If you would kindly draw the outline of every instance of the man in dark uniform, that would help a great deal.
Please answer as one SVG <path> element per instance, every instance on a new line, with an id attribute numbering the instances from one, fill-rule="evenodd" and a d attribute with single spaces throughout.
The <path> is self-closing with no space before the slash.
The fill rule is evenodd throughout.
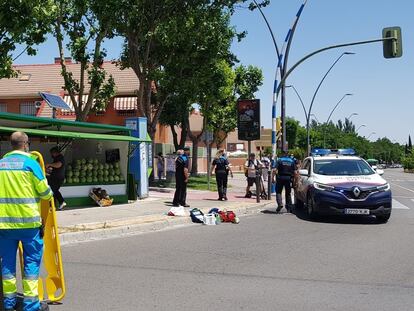
<path id="1" fill-rule="evenodd" d="M 295 162 L 285 151 L 282 156 L 278 160 L 276 164 L 276 197 L 277 207 L 276 211 L 278 214 L 283 207 L 282 196 L 281 194 L 284 187 L 285 191 L 285 201 L 287 213 L 291 211 L 292 202 L 291 198 L 292 180 L 296 169 Z"/>
<path id="2" fill-rule="evenodd" d="M 220 201 L 224 200 L 228 200 L 227 195 L 227 188 L 228 178 L 229 172 L 233 178 L 233 174 L 229 164 L 228 158 L 227 160 L 224 149 L 219 149 L 214 160 L 213 160 L 211 168 L 211 172 L 215 171 L 217 187 L 219 197 L 218 200 Z"/>
<path id="3" fill-rule="evenodd" d="M 58 147 L 54 147 L 50 149 L 50 153 L 53 160 L 53 163 L 46 165 L 46 169 L 51 172 L 50 173 L 47 179 L 50 186 L 53 192 L 55 200 L 57 201 L 56 210 L 63 210 L 66 204 L 62 195 L 59 190 L 62 185 L 63 185 L 65 177 L 65 161 L 64 157 L 60 152 Z"/>
<path id="4" fill-rule="evenodd" d="M 190 206 L 186 203 L 187 185 L 189 177 L 189 161 L 190 147 L 184 147 L 184 154 L 179 155 L 176 160 L 176 170 L 175 174 L 176 180 L 176 189 L 173 201 L 173 206 L 181 206 L 188 207 Z"/>

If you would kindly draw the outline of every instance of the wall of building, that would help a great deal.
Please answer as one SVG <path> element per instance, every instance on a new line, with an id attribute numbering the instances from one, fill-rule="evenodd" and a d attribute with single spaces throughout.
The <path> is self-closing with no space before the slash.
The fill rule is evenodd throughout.
<path id="1" fill-rule="evenodd" d="M 20 104 L 23 103 L 39 101 L 41 99 L 39 98 L 23 98 L 25 99 L 17 98 L 13 98 L 9 99 L 5 98 L 6 99 L 0 99 L 0 103 L 2 104 L 6 104 L 7 113 L 13 113 L 20 114 Z"/>

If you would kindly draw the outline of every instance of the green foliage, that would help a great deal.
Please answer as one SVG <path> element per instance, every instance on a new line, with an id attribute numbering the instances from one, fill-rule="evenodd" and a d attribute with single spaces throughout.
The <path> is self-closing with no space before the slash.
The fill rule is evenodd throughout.
<path id="1" fill-rule="evenodd" d="M 404 169 L 410 170 L 414 170 L 414 158 L 411 154 L 411 156 L 405 157 L 403 158 L 402 162 Z"/>
<path id="2" fill-rule="evenodd" d="M 299 126 L 299 121 L 296 120 L 292 118 L 287 118 L 286 123 L 286 137 L 289 144 L 289 148 L 293 148 L 296 147 L 297 137 L 298 130 Z"/>
<path id="3" fill-rule="evenodd" d="M 236 75 L 235 80 L 235 93 L 239 95 L 239 99 L 254 99 L 254 93 L 256 93 L 263 82 L 263 75 L 261 69 L 260 69 L 251 65 L 250 64 L 246 69 L 243 65 L 236 67 L 235 72 Z"/>
<path id="4" fill-rule="evenodd" d="M 347 118 L 344 122 L 339 122 L 335 125 L 333 122 L 321 124 L 314 122 L 311 123 L 310 132 L 311 144 L 312 148 L 330 148 L 334 149 L 345 148 L 352 148 L 356 150 L 357 154 L 365 158 L 377 158 L 380 162 L 393 163 L 401 163 L 404 153 L 404 147 L 397 143 L 393 143 L 387 138 L 382 138 L 372 143 L 364 137 L 359 136 L 355 131 L 355 127 Z M 306 128 L 297 121 L 292 118 L 288 118 L 287 123 L 287 137 L 289 144 L 289 148 L 299 148 L 305 152 L 306 148 Z"/>
<path id="5" fill-rule="evenodd" d="M 50 21 L 55 9 L 52 0 L 4 0 L 0 2 L 0 78 L 6 78 L 15 77 L 17 74 L 12 67 L 13 59 L 12 53 L 15 51 L 17 44 L 21 44 L 26 47 L 22 52 L 26 52 L 30 55 L 35 55 L 36 53 L 34 46 L 45 41 L 45 35 L 49 30 Z"/>
<path id="6" fill-rule="evenodd" d="M 103 40 L 114 37 L 113 14 L 110 10 L 110 1 L 92 0 L 56 0 L 58 9 L 56 11 L 54 25 L 54 34 L 58 44 L 61 61 L 62 73 L 65 83 L 65 89 L 71 96 L 74 107 L 76 112 L 77 120 L 84 121 L 91 109 L 98 110 L 105 109 L 109 99 L 115 95 L 115 82 L 111 75 L 108 77 L 102 66 L 103 61 L 106 55 L 106 51 L 102 48 Z M 80 64 L 80 75 L 75 77 L 67 65 L 64 60 L 64 42 L 67 41 L 66 47 L 74 61 Z M 89 94 L 87 102 L 83 102 L 82 94 Z M 88 91 L 87 83 L 90 87 Z"/>

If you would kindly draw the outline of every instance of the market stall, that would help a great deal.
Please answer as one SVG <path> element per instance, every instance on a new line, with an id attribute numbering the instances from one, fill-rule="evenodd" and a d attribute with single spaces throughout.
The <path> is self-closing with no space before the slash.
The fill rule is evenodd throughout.
<path id="1" fill-rule="evenodd" d="M 65 183 L 60 190 L 68 206 L 94 206 L 94 202 L 89 196 L 91 189 L 96 188 L 103 188 L 114 199 L 113 203 L 128 203 L 128 194 L 131 186 L 128 182 L 129 163 L 133 160 L 134 148 L 137 144 L 151 142 L 147 138 L 143 139 L 131 136 L 131 131 L 127 127 L 52 119 L 40 118 L 8 113 L 0 113 L 0 157 L 10 151 L 9 136 L 13 131 L 24 131 L 29 137 L 31 142 L 30 149 L 38 151 L 43 154 L 46 164 L 52 161 L 49 151 L 53 146 L 59 146 L 65 159 L 66 167 L 66 176 Z"/>

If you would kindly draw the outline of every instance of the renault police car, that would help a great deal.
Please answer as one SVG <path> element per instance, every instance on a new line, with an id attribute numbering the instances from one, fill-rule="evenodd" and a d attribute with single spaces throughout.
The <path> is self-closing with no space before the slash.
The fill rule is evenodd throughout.
<path id="1" fill-rule="evenodd" d="M 378 222 L 383 223 L 387 222 L 391 215 L 392 203 L 392 196 L 390 186 L 381 176 L 384 172 L 380 170 L 375 170 L 363 159 L 355 155 L 352 149 L 332 151 L 322 150 L 314 150 L 311 156 L 304 160 L 299 171 L 299 178 L 295 192 L 296 203 L 297 207 L 305 207 L 308 214 L 311 218 L 317 215 L 375 215 Z"/>

